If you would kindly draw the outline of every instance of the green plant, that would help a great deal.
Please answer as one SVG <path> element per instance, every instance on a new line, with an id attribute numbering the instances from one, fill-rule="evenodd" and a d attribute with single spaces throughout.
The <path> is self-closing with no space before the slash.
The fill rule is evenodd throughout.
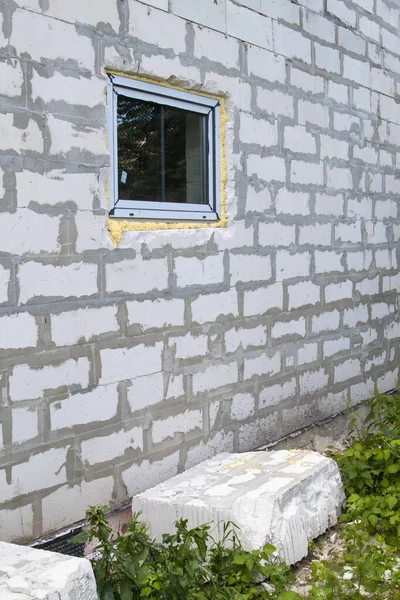
<path id="1" fill-rule="evenodd" d="M 93 564 L 100 600 L 263 600 L 299 600 L 300 596 L 289 588 L 293 579 L 290 569 L 275 558 L 275 548 L 270 545 L 252 552 L 245 551 L 240 543 L 236 526 L 230 522 L 224 525 L 222 541 L 216 543 L 211 537 L 209 524 L 188 530 L 187 521 L 178 520 L 174 534 L 164 535 L 161 545 L 156 543 L 149 537 L 147 525 L 141 522 L 138 514 L 134 516 L 124 535 L 113 538 L 105 516 L 106 507 L 91 507 L 87 513 L 89 524 L 88 531 L 78 537 L 80 541 L 98 539 L 99 558 Z M 368 401 L 369 412 L 365 429 L 356 428 L 348 448 L 343 453 L 334 455 L 342 474 L 347 503 L 342 519 L 342 542 L 338 552 L 324 560 L 312 559 L 309 600 L 361 600 L 367 597 L 379 600 L 400 600 L 400 395 L 378 395 Z M 317 556 L 320 543 L 309 541 L 309 553 Z"/>
<path id="2" fill-rule="evenodd" d="M 371 533 L 377 532 L 382 534 L 390 545 L 399 545 L 400 527 L 400 482 L 398 474 L 400 470 L 400 395 L 377 395 L 369 401 L 369 413 L 367 417 L 367 430 L 358 433 L 351 446 L 340 455 L 335 457 L 340 468 L 347 497 L 348 508 L 344 519 L 352 521 L 357 520 Z"/>
<path id="3" fill-rule="evenodd" d="M 366 597 L 400 600 L 400 565 L 399 546 L 400 524 L 400 484 L 398 476 L 400 469 L 400 395 L 376 395 L 367 402 L 369 409 L 365 429 L 356 431 L 348 448 L 342 454 L 334 455 L 340 468 L 347 498 L 347 505 L 341 521 L 345 524 L 342 534 L 344 544 L 342 551 L 328 561 L 313 561 L 312 566 L 312 587 L 308 600 L 336 599 L 357 600 Z"/>
<path id="4" fill-rule="evenodd" d="M 138 600 L 144 598 L 151 600 L 228 600 L 232 599 L 253 600 L 269 599 L 284 600 L 295 600 L 301 598 L 296 594 L 285 589 L 291 578 L 290 568 L 273 558 L 275 548 L 267 544 L 263 549 L 250 552 L 244 550 L 239 541 L 234 523 L 224 524 L 224 533 L 222 542 L 215 542 L 210 534 L 210 525 L 205 525 L 189 530 L 185 520 L 177 520 L 175 534 L 164 534 L 162 544 L 157 544 L 149 538 L 147 525 L 139 521 L 139 514 L 134 515 L 125 533 L 112 538 L 111 530 L 106 520 L 106 507 L 90 507 L 87 512 L 89 529 L 76 537 L 76 541 L 97 539 L 99 558 L 92 562 L 100 600 Z"/>

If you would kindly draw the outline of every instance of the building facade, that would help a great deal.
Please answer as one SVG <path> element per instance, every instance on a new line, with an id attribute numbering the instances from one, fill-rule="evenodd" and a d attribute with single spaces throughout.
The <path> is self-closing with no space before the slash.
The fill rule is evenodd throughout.
<path id="1" fill-rule="evenodd" d="M 380 390 L 387 391 L 397 387 L 400 329 L 398 320 L 400 200 L 400 75 L 399 2 L 387 0 L 131 0 L 0 0 L 0 539 L 31 540 L 82 519 L 89 504 L 123 505 L 129 497 L 219 452 L 250 450 L 332 415 Z M 164 191 L 175 206 L 177 185 L 208 214 L 159 214 L 153 219 L 144 205 L 120 203 L 116 196 L 136 169 L 120 171 L 122 127 L 132 108 L 131 129 L 137 132 L 139 113 L 144 120 L 140 135 L 127 134 L 126 143 L 139 147 L 165 136 L 171 140 L 161 154 Z M 159 95 L 172 105 L 170 124 L 146 133 L 146 107 L 160 106 Z M 117 115 L 109 108 L 121 89 L 131 100 Z M 165 163 L 181 151 L 180 157 L 170 170 Z M 142 173 L 157 172 L 157 160 Z M 117 217 L 114 207 L 126 210 Z"/>

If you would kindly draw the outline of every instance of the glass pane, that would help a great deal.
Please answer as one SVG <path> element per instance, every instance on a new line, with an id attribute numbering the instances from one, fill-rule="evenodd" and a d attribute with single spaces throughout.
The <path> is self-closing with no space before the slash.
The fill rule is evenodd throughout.
<path id="1" fill-rule="evenodd" d="M 119 199 L 132 200 L 202 204 L 206 202 L 206 167 L 205 144 L 206 119 L 203 115 L 168 106 L 163 106 L 153 103 L 118 95 L 118 112 L 117 116 L 118 140 L 118 163 Z"/>
<path id="2" fill-rule="evenodd" d="M 118 95 L 117 122 L 118 150 L 118 171 L 119 191 L 118 198 L 126 200 L 133 199 L 155 201 L 159 200 L 162 188 L 161 169 L 161 111 L 160 106 Z"/>

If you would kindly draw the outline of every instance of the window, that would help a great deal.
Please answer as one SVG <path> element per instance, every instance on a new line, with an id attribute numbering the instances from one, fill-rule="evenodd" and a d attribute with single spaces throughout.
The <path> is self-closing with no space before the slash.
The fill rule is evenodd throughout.
<path id="1" fill-rule="evenodd" d="M 220 159 L 219 138 L 220 121 L 218 100 L 154 84 L 109 74 L 108 99 L 109 137 L 111 160 L 111 182 L 110 189 L 111 205 L 110 216 L 136 219 L 167 220 L 188 220 L 215 221 L 219 219 L 219 163 Z"/>

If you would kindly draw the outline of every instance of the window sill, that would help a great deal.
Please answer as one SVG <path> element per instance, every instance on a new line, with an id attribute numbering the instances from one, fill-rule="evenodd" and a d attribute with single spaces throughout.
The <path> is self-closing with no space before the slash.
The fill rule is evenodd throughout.
<path id="1" fill-rule="evenodd" d="M 115 247 L 121 242 L 123 233 L 131 231 L 148 231 L 190 229 L 218 228 L 227 229 L 227 220 L 225 215 L 216 221 L 197 221 L 193 220 L 183 221 L 168 221 L 164 220 L 160 221 L 131 220 L 121 219 L 114 217 L 110 217 L 107 223 L 107 227 Z"/>

